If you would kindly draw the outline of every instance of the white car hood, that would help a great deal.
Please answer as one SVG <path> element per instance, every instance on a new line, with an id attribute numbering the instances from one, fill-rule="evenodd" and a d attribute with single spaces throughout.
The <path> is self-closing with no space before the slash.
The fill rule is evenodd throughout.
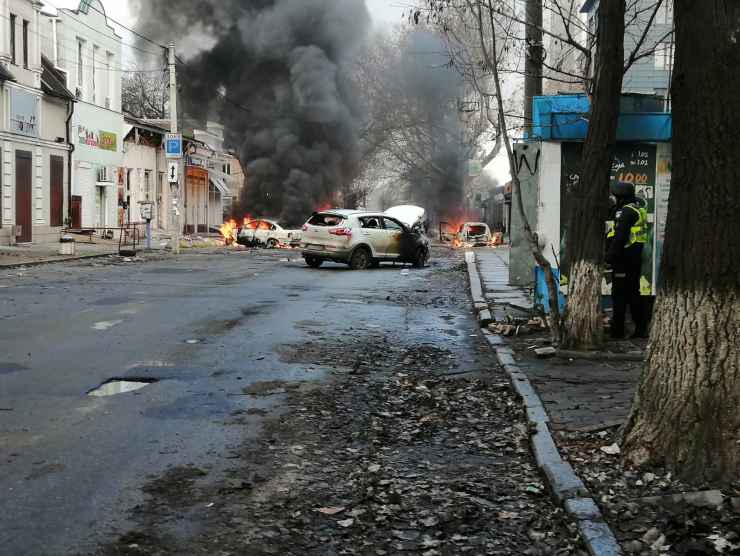
<path id="1" fill-rule="evenodd" d="M 424 209 L 420 207 L 411 205 L 401 205 L 392 207 L 386 210 L 384 214 L 385 214 L 400 221 L 410 227 L 412 227 L 419 222 L 423 222 L 426 214 Z"/>

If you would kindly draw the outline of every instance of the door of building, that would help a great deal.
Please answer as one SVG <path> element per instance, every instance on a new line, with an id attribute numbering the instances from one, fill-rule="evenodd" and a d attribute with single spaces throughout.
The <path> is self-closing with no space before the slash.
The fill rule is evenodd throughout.
<path id="1" fill-rule="evenodd" d="M 64 188 L 63 184 L 64 178 L 64 157 L 52 155 L 50 158 L 50 227 L 59 227 L 63 225 L 63 200 Z"/>
<path id="2" fill-rule="evenodd" d="M 82 196 L 71 196 L 71 221 L 72 219 L 71 227 L 75 229 L 82 229 Z"/>
<path id="3" fill-rule="evenodd" d="M 15 179 L 16 201 L 16 226 L 20 226 L 20 235 L 17 236 L 17 241 L 21 243 L 31 243 L 32 237 L 32 153 L 27 151 L 16 151 L 16 174 Z"/>

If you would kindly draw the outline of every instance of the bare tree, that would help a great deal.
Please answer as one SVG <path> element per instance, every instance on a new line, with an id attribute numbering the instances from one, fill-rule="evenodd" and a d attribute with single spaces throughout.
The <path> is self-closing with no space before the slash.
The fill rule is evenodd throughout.
<path id="1" fill-rule="evenodd" d="M 518 4 L 510 0 L 421 0 L 415 16 L 418 20 L 423 11 L 443 30 L 448 31 L 450 17 L 466 18 L 480 8 L 490 15 L 488 28 L 495 26 L 498 36 L 492 38 L 490 29 L 481 31 L 485 40 L 496 39 L 503 47 L 497 60 L 499 76 L 527 73 L 520 66 L 527 53 L 526 31 L 533 27 L 551 47 L 541 52 L 542 78 L 571 87 L 577 87 L 590 97 L 590 111 L 586 116 L 591 124 L 585 145 L 575 198 L 580 200 L 571 217 L 571 226 L 582 232 L 569 234 L 568 254 L 571 272 L 565 324 L 556 318 L 554 324 L 563 330 L 565 344 L 578 349 L 587 349 L 599 346 L 602 341 L 602 321 L 600 309 L 600 288 L 603 270 L 603 232 L 608 204 L 609 172 L 614 146 L 622 76 L 636 61 L 651 55 L 666 37 L 651 37 L 648 32 L 664 0 L 605 0 L 600 2 L 596 20 L 596 32 L 578 13 L 579 2 L 572 0 L 543 0 L 543 10 L 549 25 L 527 18 Z M 504 118 L 525 122 L 524 117 L 504 110 Z M 623 39 L 630 36 L 630 49 L 625 56 Z M 605 25 L 616 26 L 617 33 L 609 32 Z M 503 121 L 501 127 L 516 127 Z M 536 75 L 526 74 L 526 78 L 537 79 Z M 617 13 L 621 13 L 621 21 L 616 21 Z M 492 71 L 486 63 L 485 71 Z M 517 169 L 512 165 L 512 176 Z"/>
<path id="2" fill-rule="evenodd" d="M 467 107 L 490 105 L 490 99 L 467 85 L 463 75 L 447 63 L 449 45 L 435 29 L 416 28 L 408 29 L 396 36 L 386 36 L 371 43 L 358 61 L 355 79 L 359 90 L 363 91 L 363 105 L 367 116 L 363 134 L 363 144 L 366 160 L 365 174 L 387 174 L 395 169 L 397 187 L 404 183 L 404 196 L 425 206 L 433 217 L 445 218 L 462 213 L 466 163 L 472 157 L 480 157 L 487 165 L 501 148 L 501 141 L 489 117 L 490 113 Z"/>
<path id="3" fill-rule="evenodd" d="M 168 80 L 165 73 L 132 70 L 132 72 L 125 74 L 122 81 L 122 107 L 124 111 L 136 117 L 143 118 L 162 119 L 167 117 L 167 108 L 169 99 Z"/>
<path id="4" fill-rule="evenodd" d="M 638 465 L 668 465 L 681 477 L 694 483 L 739 481 L 740 477 L 740 359 L 738 340 L 740 329 L 740 253 L 737 246 L 740 235 L 740 169 L 737 163 L 737 141 L 732 139 L 740 125 L 740 49 L 737 42 L 740 25 L 740 3 L 721 0 L 675 0 L 676 58 L 673 82 L 673 172 L 664 245 L 661 276 L 647 360 L 624 436 L 623 451 L 627 460 Z"/>

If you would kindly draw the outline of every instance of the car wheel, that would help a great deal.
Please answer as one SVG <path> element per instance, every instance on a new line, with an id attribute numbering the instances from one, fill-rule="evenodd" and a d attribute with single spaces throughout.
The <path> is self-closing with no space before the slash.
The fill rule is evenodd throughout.
<path id="1" fill-rule="evenodd" d="M 350 265 L 351 269 L 356 270 L 364 270 L 368 268 L 371 264 L 371 255 L 368 249 L 363 247 L 360 247 L 355 250 L 350 260 Z"/>
<path id="2" fill-rule="evenodd" d="M 323 260 L 317 257 L 311 256 L 307 256 L 304 258 L 307 265 L 312 268 L 318 268 L 323 264 Z"/>
<path id="3" fill-rule="evenodd" d="M 416 268 L 423 268 L 427 265 L 429 258 L 429 252 L 425 247 L 420 247 L 416 250 L 413 262 L 413 266 Z"/>
<path id="4" fill-rule="evenodd" d="M 270 249 L 274 249 L 278 247 L 278 241 L 276 240 L 277 239 L 271 238 L 267 240 L 266 248 Z"/>

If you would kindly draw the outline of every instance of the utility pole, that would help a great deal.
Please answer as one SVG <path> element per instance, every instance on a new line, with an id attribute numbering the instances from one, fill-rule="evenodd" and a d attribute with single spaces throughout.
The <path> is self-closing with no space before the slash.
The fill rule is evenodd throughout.
<path id="1" fill-rule="evenodd" d="M 170 42 L 168 50 L 169 82 L 170 102 L 170 132 L 174 134 L 179 133 L 178 123 L 177 100 L 177 84 L 176 67 L 175 42 Z M 182 161 L 178 166 L 178 181 L 174 188 L 175 192 L 173 200 L 173 209 L 175 216 L 174 253 L 180 255 L 181 214 L 180 213 L 180 200 L 185 187 L 184 180 L 184 168 L 180 168 Z"/>
<path id="2" fill-rule="evenodd" d="M 525 37 L 526 43 L 525 66 L 525 93 L 524 122 L 526 131 L 530 137 L 533 124 L 532 101 L 534 96 L 542 95 L 543 53 L 543 35 L 542 31 L 543 19 L 543 13 L 542 0 L 526 0 L 526 14 Z"/>

